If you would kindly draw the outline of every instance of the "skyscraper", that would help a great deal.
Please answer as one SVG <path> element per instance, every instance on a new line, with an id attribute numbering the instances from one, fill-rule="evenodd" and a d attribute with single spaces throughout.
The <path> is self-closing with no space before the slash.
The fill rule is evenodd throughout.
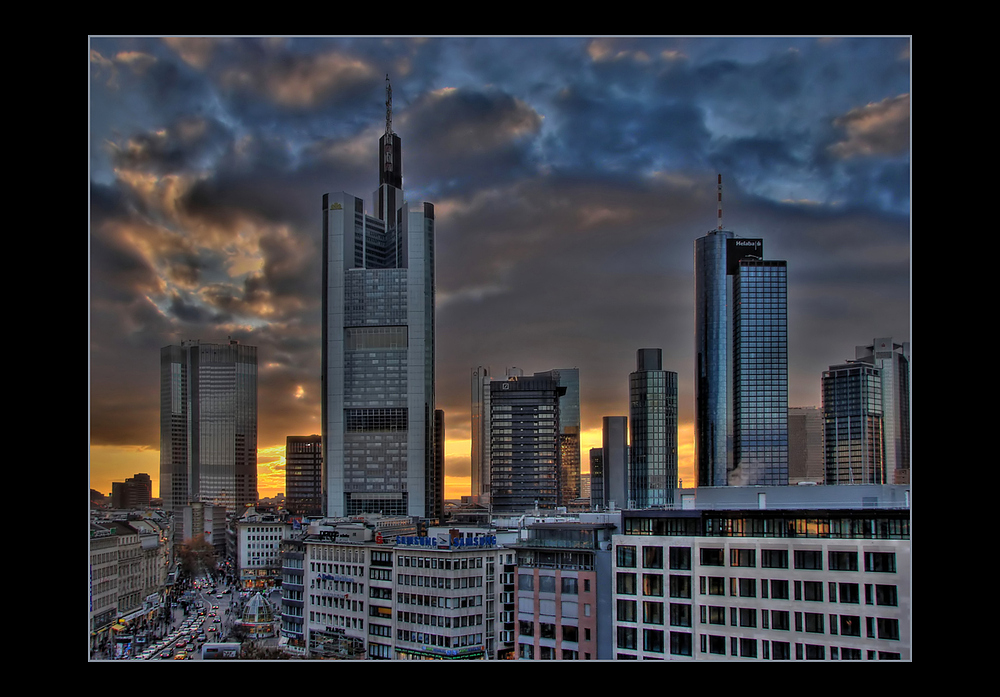
<path id="1" fill-rule="evenodd" d="M 875 338 L 870 346 L 856 346 L 856 359 L 875 366 L 879 368 L 882 385 L 883 430 L 885 454 L 886 484 L 909 484 L 910 462 L 910 342 L 895 343 L 891 337 Z"/>
<path id="2" fill-rule="evenodd" d="M 719 227 L 695 241 L 695 327 L 696 359 L 695 459 L 698 486 L 787 484 L 787 273 L 785 261 L 764 261 L 762 239 L 739 238 L 721 225 L 721 175 L 719 179 Z"/>
<path id="3" fill-rule="evenodd" d="M 822 375 L 826 484 L 885 484 L 882 383 L 880 369 L 865 362 L 852 361 L 842 365 L 832 366 Z"/>
<path id="4" fill-rule="evenodd" d="M 565 393 L 560 397 L 559 420 L 560 466 L 560 505 L 566 505 L 580 497 L 580 482 L 581 460 L 580 437 L 581 424 L 580 413 L 580 392 L 579 371 L 576 367 L 569 369 L 556 369 L 535 374 L 538 376 L 551 375 L 560 386 L 565 388 Z"/>
<path id="5" fill-rule="evenodd" d="M 286 507 L 290 512 L 298 515 L 317 516 L 322 515 L 323 507 L 322 484 L 322 439 L 320 435 L 315 434 L 308 436 L 287 436 L 285 455 L 285 485 Z"/>
<path id="6" fill-rule="evenodd" d="M 322 409 L 324 460 L 324 493 L 327 515 L 338 516 L 370 512 L 425 517 L 435 509 L 435 425 L 434 206 L 429 203 L 412 204 L 403 200 L 400 138 L 391 129 L 391 93 L 387 76 L 386 131 L 380 140 L 380 186 L 374 193 L 376 216 L 365 214 L 363 199 L 342 192 L 323 195 L 323 264 Z"/>
<path id="7" fill-rule="evenodd" d="M 631 445 L 628 472 L 630 507 L 645 508 L 670 504 L 677 484 L 677 451 L 678 433 L 677 410 L 677 373 L 662 370 L 662 349 L 645 348 L 637 350 L 637 369 L 629 375 L 630 403 L 629 425 Z"/>
<path id="8" fill-rule="evenodd" d="M 194 502 L 223 507 L 231 514 L 257 502 L 257 347 L 242 345 L 232 340 L 227 344 L 207 344 L 196 340 L 161 348 L 160 486 L 160 494 L 166 510 L 177 510 Z"/>
<path id="9" fill-rule="evenodd" d="M 559 430 L 560 398 L 567 391 L 554 376 L 538 374 L 530 377 L 513 376 L 503 381 L 490 382 L 490 475 L 491 485 L 490 502 L 492 511 L 508 513 L 525 512 L 533 508 L 552 509 L 560 504 L 561 455 Z"/>

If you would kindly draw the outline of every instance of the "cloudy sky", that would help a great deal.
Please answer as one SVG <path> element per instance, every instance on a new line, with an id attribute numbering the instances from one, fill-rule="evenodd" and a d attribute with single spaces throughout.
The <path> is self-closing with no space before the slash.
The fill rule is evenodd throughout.
<path id="1" fill-rule="evenodd" d="M 447 496 L 469 493 L 471 370 L 482 364 L 501 376 L 510 365 L 529 373 L 563 367 L 580 368 L 584 453 L 599 445 L 602 416 L 628 414 L 627 385 L 638 347 L 662 347 L 665 369 L 679 373 L 681 479 L 693 485 L 693 241 L 717 225 L 716 180 L 723 175 L 724 225 L 741 236 L 764 238 L 765 257 L 788 261 L 790 406 L 820 406 L 820 372 L 878 336 L 910 341 L 910 38 L 92 38 L 90 42 L 90 486 L 109 494 L 112 482 L 146 471 L 158 492 L 159 349 L 186 339 L 256 345 L 259 359 L 259 487 L 262 497 L 284 490 L 283 451 L 286 436 L 319 433 L 321 194 L 341 190 L 370 200 L 378 182 L 378 137 L 385 129 L 385 77 L 392 79 L 392 128 L 402 138 L 406 199 L 435 203 L 437 238 L 437 401 L 446 416 Z"/>

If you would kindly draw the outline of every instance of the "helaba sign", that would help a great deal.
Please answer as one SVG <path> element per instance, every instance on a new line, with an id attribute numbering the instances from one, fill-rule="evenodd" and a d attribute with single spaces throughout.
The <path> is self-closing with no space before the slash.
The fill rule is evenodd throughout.
<path id="1" fill-rule="evenodd" d="M 727 275 L 732 275 L 738 268 L 740 260 L 745 259 L 761 260 L 763 257 L 763 240 L 759 238 L 731 238 L 727 240 Z"/>

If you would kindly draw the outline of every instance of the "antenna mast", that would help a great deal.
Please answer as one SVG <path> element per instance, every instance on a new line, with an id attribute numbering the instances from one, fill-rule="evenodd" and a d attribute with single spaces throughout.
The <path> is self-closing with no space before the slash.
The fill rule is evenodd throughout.
<path id="1" fill-rule="evenodd" d="M 391 86 L 388 73 L 386 76 L 386 128 L 385 133 L 387 136 L 392 134 L 391 120 L 392 100 L 392 95 Z"/>
<path id="2" fill-rule="evenodd" d="M 385 182 L 391 182 L 394 168 L 393 157 L 393 143 L 391 121 L 392 98 L 391 87 L 388 73 L 386 76 L 386 128 L 384 138 L 384 149 L 383 166 L 385 174 Z"/>
<path id="3" fill-rule="evenodd" d="M 718 230 L 721 231 L 723 230 L 722 217 L 722 183 L 721 172 L 718 176 Z"/>

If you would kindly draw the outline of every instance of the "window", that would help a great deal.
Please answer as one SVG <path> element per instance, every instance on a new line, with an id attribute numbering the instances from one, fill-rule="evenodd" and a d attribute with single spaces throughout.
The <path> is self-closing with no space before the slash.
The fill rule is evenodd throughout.
<path id="1" fill-rule="evenodd" d="M 841 660 L 862 660 L 862 654 L 861 649 L 841 647 L 840 651 L 841 655 Z"/>
<path id="2" fill-rule="evenodd" d="M 839 602 L 841 603 L 860 604 L 860 595 L 859 584 L 855 583 L 839 583 Z"/>
<path id="3" fill-rule="evenodd" d="M 682 570 L 691 570 L 691 549 L 688 547 L 669 547 L 669 561 L 671 569 Z"/>
<path id="4" fill-rule="evenodd" d="M 898 620 L 889 618 L 877 618 L 878 636 L 879 639 L 900 640 Z"/>
<path id="5" fill-rule="evenodd" d="M 701 561 L 701 565 L 706 566 L 724 566 L 724 558 L 723 556 L 724 550 L 720 548 L 702 548 L 700 551 Z"/>
<path id="6" fill-rule="evenodd" d="M 628 627 L 618 627 L 617 632 L 617 648 L 622 649 L 636 649 L 637 643 L 637 632 L 636 628 Z"/>
<path id="7" fill-rule="evenodd" d="M 876 552 L 865 552 L 865 570 L 870 572 L 896 573 L 895 553 L 890 552 L 886 553 Z"/>
<path id="8" fill-rule="evenodd" d="M 859 616 L 841 615 L 839 619 L 840 630 L 840 634 L 844 636 L 861 636 L 861 621 Z"/>
<path id="9" fill-rule="evenodd" d="M 619 621 L 632 622 L 637 621 L 637 605 L 636 601 L 619 599 L 617 602 L 617 615 Z"/>
<path id="10" fill-rule="evenodd" d="M 691 579 L 689 576 L 675 575 L 671 575 L 669 579 L 670 591 L 670 597 L 675 598 L 691 598 Z"/>
<path id="11" fill-rule="evenodd" d="M 806 601 L 810 601 L 823 602 L 823 587 L 821 582 L 815 581 L 805 581 L 803 584 L 803 599 Z"/>
<path id="12" fill-rule="evenodd" d="M 739 626 L 744 627 L 757 627 L 756 609 L 752 608 L 739 608 Z"/>
<path id="13" fill-rule="evenodd" d="M 740 638 L 740 656 L 744 657 L 757 658 L 757 643 L 755 639 L 749 638 Z"/>
<path id="14" fill-rule="evenodd" d="M 518 589 L 524 591 L 533 591 L 533 576 L 530 574 L 518 574 Z"/>
<path id="15" fill-rule="evenodd" d="M 578 578 L 563 577 L 561 580 L 561 592 L 564 594 L 571 594 L 575 595 L 578 594 Z"/>
<path id="16" fill-rule="evenodd" d="M 828 554 L 829 570 L 848 571 L 858 571 L 858 559 L 857 552 L 835 551 L 830 550 Z"/>
<path id="17" fill-rule="evenodd" d="M 817 633 L 824 633 L 824 615 L 821 613 L 815 613 L 805 612 L 804 615 L 804 629 L 806 632 Z"/>
<path id="18" fill-rule="evenodd" d="M 756 567 L 756 549 L 748 549 L 732 548 L 730 551 L 730 567 Z"/>
<path id="19" fill-rule="evenodd" d="M 782 599 L 787 600 L 789 597 L 789 585 L 787 580 L 782 580 L 772 579 L 770 582 L 770 594 L 772 599 Z M 767 580 L 763 580 L 762 583 L 767 583 Z"/>
<path id="20" fill-rule="evenodd" d="M 661 569 L 663 568 L 663 547 L 643 547 L 643 564 L 644 568 Z"/>
<path id="21" fill-rule="evenodd" d="M 643 601 L 643 622 L 647 624 L 653 624 L 660 625 L 664 624 L 664 616 L 663 603 L 651 601 Z"/>
<path id="22" fill-rule="evenodd" d="M 704 595 L 706 588 L 708 595 L 725 595 L 725 577 L 701 577 L 702 583 L 702 592 Z"/>
<path id="23" fill-rule="evenodd" d="M 739 581 L 739 593 L 740 597 L 756 597 L 756 579 L 749 579 L 741 578 Z"/>
<path id="24" fill-rule="evenodd" d="M 877 605 L 890 606 L 898 606 L 897 587 L 894 585 L 883 585 L 879 584 L 875 586 L 875 599 Z"/>
<path id="25" fill-rule="evenodd" d="M 621 594 L 629 594 L 634 595 L 636 592 L 636 574 L 632 573 L 617 572 L 617 592 Z"/>
<path id="26" fill-rule="evenodd" d="M 664 653 L 664 639 L 663 630 L 643 629 L 643 647 L 644 651 L 659 653 Z"/>
<path id="27" fill-rule="evenodd" d="M 807 645 L 805 647 L 805 656 L 806 660 L 825 660 L 825 647 L 821 645 Z"/>
<path id="28" fill-rule="evenodd" d="M 656 574 L 643 574 L 643 595 L 662 597 L 663 595 L 663 579 L 662 575 Z"/>
<path id="29" fill-rule="evenodd" d="M 726 651 L 725 646 L 725 636 L 708 635 L 708 652 L 712 654 L 725 655 Z"/>
<path id="30" fill-rule="evenodd" d="M 670 653 L 673 655 L 678 655 L 691 656 L 693 651 L 693 645 L 692 636 L 690 633 L 670 631 Z"/>
<path id="31" fill-rule="evenodd" d="M 787 550 L 773 550 L 763 549 L 761 552 L 761 564 L 762 568 L 775 568 L 788 569 L 788 554 Z"/>
<path id="32" fill-rule="evenodd" d="M 724 625 L 725 623 L 725 608 L 720 606 L 707 606 L 707 624 Z"/>
<path id="33" fill-rule="evenodd" d="M 534 632 L 534 624 L 530 621 L 525 621 L 521 620 L 519 623 L 519 635 L 524 636 L 533 636 Z"/>
<path id="34" fill-rule="evenodd" d="M 556 631 L 555 624 L 540 622 L 539 625 L 539 637 L 547 639 L 556 639 Z"/>
<path id="35" fill-rule="evenodd" d="M 670 626 L 692 627 L 691 606 L 686 604 L 670 603 Z"/>
<path id="36" fill-rule="evenodd" d="M 636 548 L 633 546 L 627 546 L 619 545 L 616 552 L 617 558 L 617 566 L 621 567 L 632 568 L 636 567 Z"/>
<path id="37" fill-rule="evenodd" d="M 822 552 L 819 550 L 796 550 L 794 553 L 794 565 L 795 569 L 811 569 L 822 570 Z"/>
<path id="38" fill-rule="evenodd" d="M 540 575 L 538 579 L 539 583 L 539 592 L 551 593 L 555 593 L 555 577 L 550 575 Z"/>
<path id="39" fill-rule="evenodd" d="M 770 611 L 771 629 L 776 630 L 782 630 L 786 631 L 790 630 L 789 613 L 788 611 L 783 611 L 773 610 Z"/>

